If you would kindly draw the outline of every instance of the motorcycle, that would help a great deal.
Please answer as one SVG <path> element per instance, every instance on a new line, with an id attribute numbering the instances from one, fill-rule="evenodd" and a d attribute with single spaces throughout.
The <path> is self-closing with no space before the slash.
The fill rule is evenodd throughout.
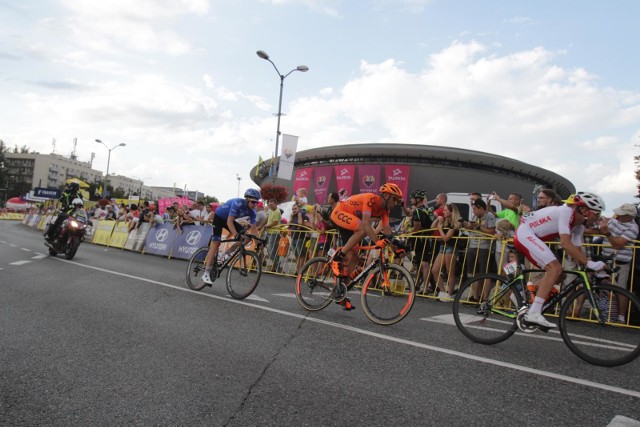
<path id="1" fill-rule="evenodd" d="M 88 221 L 84 218 L 80 216 L 68 216 L 60 226 L 60 231 L 56 233 L 55 238 L 51 241 L 45 240 L 45 244 L 49 249 L 49 254 L 56 257 L 60 252 L 64 254 L 65 259 L 70 260 L 74 257 L 79 247 L 80 243 L 84 241 L 84 237 L 88 226 L 93 225 L 91 221 Z M 53 227 L 53 224 L 48 225 Z"/>

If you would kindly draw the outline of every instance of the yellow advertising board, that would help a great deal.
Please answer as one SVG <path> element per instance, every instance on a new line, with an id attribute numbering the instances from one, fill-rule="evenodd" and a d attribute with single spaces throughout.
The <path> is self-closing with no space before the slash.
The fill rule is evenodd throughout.
<path id="1" fill-rule="evenodd" d="M 117 221 L 111 220 L 101 220 L 97 221 L 94 221 L 94 230 L 92 242 L 94 244 L 105 245 L 105 246 L 109 244 L 109 240 L 115 225 Z"/>
<path id="2" fill-rule="evenodd" d="M 128 224 L 122 221 L 117 223 L 112 232 L 109 241 L 108 246 L 113 247 L 120 248 L 124 248 L 129 234 Z"/>

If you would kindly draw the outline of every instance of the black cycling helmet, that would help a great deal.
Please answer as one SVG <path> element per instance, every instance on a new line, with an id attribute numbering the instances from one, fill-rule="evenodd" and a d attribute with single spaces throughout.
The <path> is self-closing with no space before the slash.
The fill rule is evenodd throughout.
<path id="1" fill-rule="evenodd" d="M 415 191 L 411 192 L 410 197 L 416 199 L 426 199 L 427 195 L 427 192 L 424 190 L 413 190 Z"/>

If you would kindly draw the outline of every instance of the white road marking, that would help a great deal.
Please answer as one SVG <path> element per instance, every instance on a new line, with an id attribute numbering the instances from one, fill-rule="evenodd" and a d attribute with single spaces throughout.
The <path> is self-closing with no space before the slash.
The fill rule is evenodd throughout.
<path id="1" fill-rule="evenodd" d="M 31 252 L 32 250 L 28 248 L 22 248 L 20 249 L 27 252 Z"/>
<path id="2" fill-rule="evenodd" d="M 311 317 L 307 314 L 301 314 L 289 312 L 271 307 L 258 305 L 217 295 L 202 293 L 179 286 L 141 277 L 100 268 L 58 258 L 51 258 L 63 262 L 85 268 L 103 272 L 109 274 L 125 277 L 197 295 L 231 303 L 244 305 L 250 307 L 327 326 L 400 344 L 432 351 L 458 357 L 465 359 L 544 377 L 615 393 L 640 398 L 640 391 L 632 390 L 600 383 L 542 370 L 528 367 L 488 358 L 465 353 L 458 351 L 435 346 L 361 329 L 351 326 Z"/>
<path id="3" fill-rule="evenodd" d="M 22 261 L 18 261 L 10 263 L 8 264 L 10 265 L 21 265 L 26 264 L 32 262 L 29 260 L 20 260 Z"/>
<path id="4" fill-rule="evenodd" d="M 252 294 L 245 298 L 247 300 L 252 300 L 262 302 L 268 302 L 270 301 L 266 299 L 254 294 Z"/>
<path id="5" fill-rule="evenodd" d="M 47 257 L 47 255 L 46 254 L 36 253 L 36 255 L 31 258 L 34 259 L 42 259 Z"/>
<path id="6" fill-rule="evenodd" d="M 297 296 L 293 293 L 282 293 L 278 294 L 273 294 L 271 295 L 277 296 L 289 298 L 291 298 L 295 299 L 296 297 Z"/>
<path id="7" fill-rule="evenodd" d="M 9 243 L 9 246 L 13 247 L 17 247 L 17 245 L 15 244 Z"/>

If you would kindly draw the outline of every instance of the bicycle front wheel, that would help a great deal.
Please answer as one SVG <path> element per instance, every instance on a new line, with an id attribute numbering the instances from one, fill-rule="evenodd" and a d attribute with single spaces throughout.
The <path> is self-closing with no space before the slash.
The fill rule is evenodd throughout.
<path id="1" fill-rule="evenodd" d="M 262 266 L 258 256 L 254 251 L 239 251 L 229 263 L 229 269 L 226 278 L 226 285 L 228 293 L 232 298 L 241 300 L 246 298 L 253 293 L 258 284 L 261 277 L 262 270 Z"/>
<path id="2" fill-rule="evenodd" d="M 411 275 L 405 268 L 395 264 L 389 264 L 384 267 L 384 273 L 383 275 L 380 266 L 376 267 L 367 278 L 361 290 L 361 302 L 364 312 L 369 319 L 375 323 L 381 325 L 390 325 L 398 322 L 408 315 L 415 301 L 415 284 Z M 387 275 L 387 281 L 383 276 Z"/>
<path id="3" fill-rule="evenodd" d="M 563 339 L 571 351 L 582 359 L 592 364 L 602 366 L 616 366 L 628 363 L 637 358 L 640 353 L 640 327 L 628 321 L 633 315 L 634 320 L 640 311 L 640 301 L 635 295 L 620 287 L 607 285 L 593 286 L 592 291 L 599 314 L 600 320 L 596 317 L 596 312 L 589 302 L 587 288 L 581 288 L 569 295 L 563 304 L 560 312 L 559 327 Z M 624 316 L 625 322 L 620 321 L 618 316 Z"/>
<path id="4" fill-rule="evenodd" d="M 295 291 L 296 298 L 299 304 L 308 311 L 318 311 L 323 309 L 329 305 L 333 299 L 332 293 L 336 279 L 332 273 L 328 257 L 315 257 L 306 262 L 301 268 L 296 280 Z"/>
<path id="5" fill-rule="evenodd" d="M 202 247 L 195 251 L 188 263 L 186 274 L 186 279 L 188 287 L 193 290 L 198 291 L 202 290 L 207 284 L 201 280 L 202 275 L 205 269 L 205 259 L 209 249 L 208 247 Z"/>
<path id="6" fill-rule="evenodd" d="M 469 279 L 462 284 L 455 296 L 453 303 L 453 315 L 456 325 L 462 334 L 474 342 L 489 345 L 501 342 L 512 336 L 518 328 L 516 321 L 518 307 L 522 306 L 522 297 L 519 291 L 507 288 L 509 284 L 505 279 L 507 278 L 494 274 L 480 274 Z"/>

